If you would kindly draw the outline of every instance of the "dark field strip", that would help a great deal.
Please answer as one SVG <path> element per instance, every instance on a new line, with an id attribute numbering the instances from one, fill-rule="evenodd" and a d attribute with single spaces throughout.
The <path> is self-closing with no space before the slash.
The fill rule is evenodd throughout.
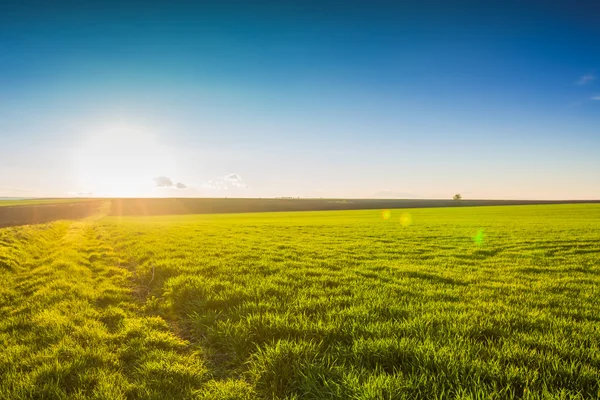
<path id="1" fill-rule="evenodd" d="M 0 398 L 235 399 L 592 399 L 600 398 L 600 204 L 456 208 L 351 211 L 139 217 L 115 217 L 0 230 L 0 333 L 5 356 L 0 361 Z"/>
<path id="2" fill-rule="evenodd" d="M 28 225 L 45 223 L 58 220 L 75 219 L 85 218 L 98 213 L 100 209 L 106 208 L 107 200 L 91 200 L 79 201 L 71 199 L 70 201 L 59 201 L 55 203 L 51 200 L 47 203 L 35 203 L 31 204 L 26 201 L 20 205 L 0 206 L 0 228 L 11 226 Z"/>
<path id="3" fill-rule="evenodd" d="M 26 199 L 22 199 L 0 198 L 0 207 L 15 206 L 30 206 L 34 205 L 55 204 L 73 203 L 88 202 L 92 202 L 97 201 L 100 199 L 86 198 L 48 198 Z"/>
<path id="4" fill-rule="evenodd" d="M 0 201 L 0 228 L 4 227 L 45 223 L 60 220 L 85 218 L 100 212 L 116 216 L 150 216 L 196 214 L 270 212 L 355 210 L 409 208 L 464 207 L 503 205 L 568 204 L 584 204 L 599 203 L 600 201 L 532 201 L 510 200 L 408 200 L 348 199 L 235 199 L 187 198 L 183 199 L 173 198 L 146 198 L 142 199 L 47 199 Z"/>
<path id="5" fill-rule="evenodd" d="M 434 200 L 412 199 L 393 200 L 377 199 L 286 199 L 196 198 L 126 198 L 126 199 L 112 199 L 111 215 L 116 216 L 139 215 L 165 215 L 188 214 L 227 213 L 314 211 L 355 210 L 406 208 L 458 207 L 510 205 L 560 204 L 600 203 L 600 200 L 594 201 L 583 200 L 559 201 L 511 200 Z"/>

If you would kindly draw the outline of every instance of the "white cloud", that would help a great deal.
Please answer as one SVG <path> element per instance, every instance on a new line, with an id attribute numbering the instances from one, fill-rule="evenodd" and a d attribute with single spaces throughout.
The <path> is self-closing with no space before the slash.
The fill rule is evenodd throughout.
<path id="1" fill-rule="evenodd" d="M 241 189 L 248 189 L 248 186 L 238 174 L 233 173 L 205 182 L 200 187 L 204 189 L 217 190 L 227 190 L 236 188 Z"/>
<path id="2" fill-rule="evenodd" d="M 170 187 L 179 189 L 183 189 L 188 188 L 186 187 L 188 186 L 183 183 L 179 182 L 175 183 L 168 177 L 164 176 L 161 176 L 153 178 L 157 187 Z"/>
<path id="3" fill-rule="evenodd" d="M 591 99 L 592 100 L 600 101 L 600 95 L 595 95 L 597 96 L 592 96 Z"/>
<path id="4" fill-rule="evenodd" d="M 239 188 L 247 188 L 247 185 L 245 184 L 240 176 L 236 174 L 230 174 L 225 177 L 225 179 L 229 185 Z"/>
<path id="5" fill-rule="evenodd" d="M 220 190 L 225 190 L 227 189 L 222 182 L 218 180 L 214 181 L 210 180 L 200 185 L 201 189 Z"/>
<path id="6" fill-rule="evenodd" d="M 575 82 L 577 86 L 578 85 L 585 85 L 596 80 L 597 78 L 595 75 L 591 74 L 586 74 L 581 77 Z"/>
<path id="7" fill-rule="evenodd" d="M 164 176 L 159 176 L 161 177 L 155 177 L 154 180 L 156 184 L 156 186 L 161 187 L 171 187 L 173 184 L 172 180 L 168 177 Z"/>

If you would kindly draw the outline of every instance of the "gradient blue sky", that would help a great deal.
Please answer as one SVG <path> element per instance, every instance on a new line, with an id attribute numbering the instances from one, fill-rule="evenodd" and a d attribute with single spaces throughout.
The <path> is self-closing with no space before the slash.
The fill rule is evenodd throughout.
<path id="1" fill-rule="evenodd" d="M 466 198 L 600 199 L 600 3 L 592 1 L 313 1 L 113 2 L 0 0 L 0 196 L 68 196 L 82 192 L 98 196 L 388 197 L 448 198 L 459 192 Z"/>

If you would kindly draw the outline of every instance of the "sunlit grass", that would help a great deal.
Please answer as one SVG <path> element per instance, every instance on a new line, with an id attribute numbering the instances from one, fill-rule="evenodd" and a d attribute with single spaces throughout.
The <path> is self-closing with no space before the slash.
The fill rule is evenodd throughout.
<path id="1" fill-rule="evenodd" d="M 597 398 L 600 394 L 600 308 L 598 287 L 600 267 L 600 205 L 561 205 L 401 210 L 247 214 L 147 217 L 108 217 L 97 221 L 55 223 L 44 227 L 0 229 L 0 273 L 5 283 L 0 290 L 0 337 L 7 354 L 0 362 L 0 398 L 53 397 L 259 399 L 285 398 L 310 399 Z"/>
<path id="2" fill-rule="evenodd" d="M 3 350 L 0 360 L 0 399 L 54 398 L 95 398 L 110 399 L 147 398 L 164 399 L 165 392 L 174 398 L 185 398 L 206 379 L 207 371 L 201 359 L 180 339 L 171 333 L 167 324 L 162 318 L 147 315 L 134 299 L 130 285 L 130 272 L 118 266 L 118 257 L 88 222 L 80 223 L 62 222 L 43 227 L 0 230 L 0 272 L 3 284 L 0 288 L 0 344 Z"/>

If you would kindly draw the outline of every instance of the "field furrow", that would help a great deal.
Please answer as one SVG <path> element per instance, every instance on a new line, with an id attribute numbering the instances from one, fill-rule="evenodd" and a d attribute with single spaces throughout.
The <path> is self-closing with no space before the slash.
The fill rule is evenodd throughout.
<path id="1" fill-rule="evenodd" d="M 130 273 L 125 269 L 117 266 L 119 259 L 92 221 L 78 222 L 59 222 L 48 225 L 2 230 L 2 238 L 22 256 L 9 268 L 2 271 L 5 283 L 0 299 L 0 339 L 4 354 L 0 362 L 0 399 L 52 398 L 101 398 L 106 399 L 149 398 L 163 399 L 166 393 L 175 398 L 189 398 L 194 390 L 206 379 L 207 371 L 198 355 L 189 351 L 186 343 L 172 334 L 162 318 L 149 315 L 137 304 L 132 294 Z"/>

